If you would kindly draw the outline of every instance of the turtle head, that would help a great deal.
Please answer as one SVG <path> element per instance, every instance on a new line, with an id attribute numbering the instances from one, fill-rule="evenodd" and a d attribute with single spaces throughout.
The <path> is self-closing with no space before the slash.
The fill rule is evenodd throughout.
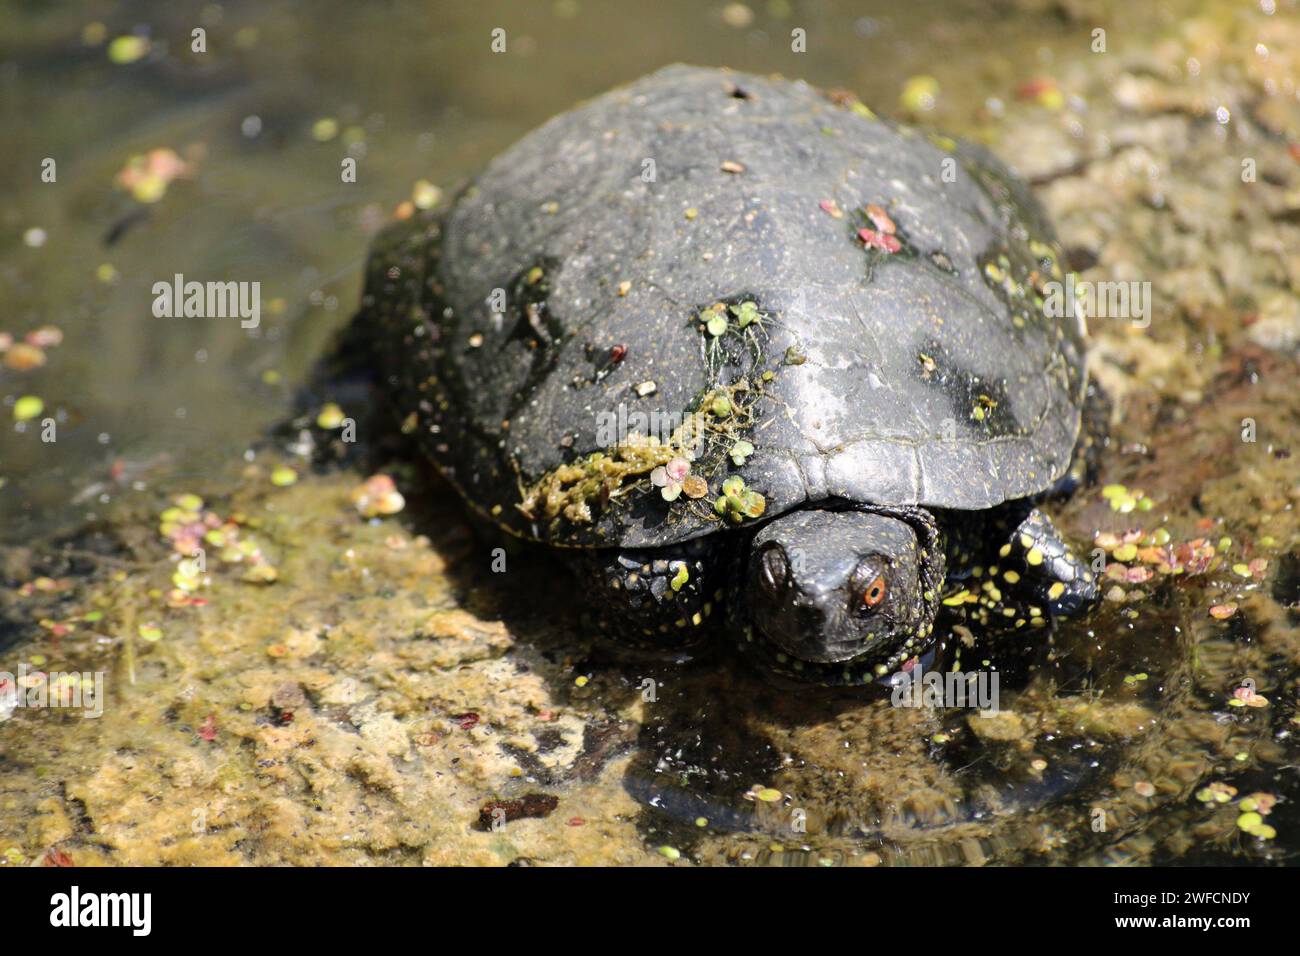
<path id="1" fill-rule="evenodd" d="M 749 638 L 771 653 L 815 666 L 796 668 L 812 677 L 825 668 L 815 665 L 835 665 L 835 672 L 856 671 L 855 682 L 871 680 L 874 665 L 900 661 L 926 643 L 937 606 L 937 593 L 943 574 L 943 558 L 932 519 L 922 511 L 901 509 L 892 512 L 811 510 L 793 512 L 770 522 L 755 536 L 749 556 L 747 597 L 753 631 Z"/>

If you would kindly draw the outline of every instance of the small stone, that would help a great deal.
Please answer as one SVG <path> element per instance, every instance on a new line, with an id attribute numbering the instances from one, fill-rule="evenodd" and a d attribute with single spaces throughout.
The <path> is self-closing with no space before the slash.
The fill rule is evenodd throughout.
<path id="1" fill-rule="evenodd" d="M 307 698 L 301 686 L 296 681 L 286 681 L 277 685 L 272 692 L 270 700 L 273 705 L 283 710 L 296 710 L 306 705 Z"/>
<path id="2" fill-rule="evenodd" d="M 506 823 L 525 818 L 546 818 L 558 807 L 559 798 L 551 794 L 531 793 L 514 800 L 500 800 L 489 803 L 480 808 L 478 816 L 479 827 L 484 830 L 489 830 L 498 825 L 498 821 Z"/>

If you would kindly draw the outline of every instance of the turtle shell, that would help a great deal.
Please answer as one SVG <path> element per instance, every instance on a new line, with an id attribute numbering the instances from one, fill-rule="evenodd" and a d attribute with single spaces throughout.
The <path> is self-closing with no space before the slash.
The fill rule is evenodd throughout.
<path id="1" fill-rule="evenodd" d="M 824 93 L 804 83 L 674 65 L 555 117 L 499 156 L 447 211 L 422 213 L 382 234 L 372 255 L 359 323 L 375 351 L 397 409 L 473 508 L 517 534 L 560 545 L 645 547 L 679 541 L 823 500 L 977 510 L 1046 490 L 1067 470 L 1079 428 L 1085 377 L 1082 321 L 1076 310 L 1053 308 L 1060 255 L 1040 208 L 1009 172 L 982 149 L 879 119 L 850 96 Z"/>

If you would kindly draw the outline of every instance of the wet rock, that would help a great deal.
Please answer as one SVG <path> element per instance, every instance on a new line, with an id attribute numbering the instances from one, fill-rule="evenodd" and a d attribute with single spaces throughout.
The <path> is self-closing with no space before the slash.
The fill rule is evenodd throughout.
<path id="1" fill-rule="evenodd" d="M 538 793 L 531 793 L 517 799 L 491 802 L 480 808 L 478 816 L 478 824 L 481 829 L 490 830 L 512 821 L 528 817 L 543 818 L 549 816 L 558 807 L 559 799 L 553 795 Z"/>

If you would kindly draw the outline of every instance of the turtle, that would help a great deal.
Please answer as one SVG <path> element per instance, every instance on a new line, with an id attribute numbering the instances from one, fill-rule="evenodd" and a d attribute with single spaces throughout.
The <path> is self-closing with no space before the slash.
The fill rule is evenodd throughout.
<path id="1" fill-rule="evenodd" d="M 936 617 L 947 608 L 992 628 L 1045 628 L 1058 616 L 1082 614 L 1098 597 L 1098 581 L 1054 527 L 1044 505 L 1077 487 L 1094 444 L 1082 314 L 1060 303 L 1063 253 L 1041 208 L 1023 184 L 985 149 L 880 117 L 851 94 L 721 69 L 675 64 L 591 100 L 548 121 L 502 153 L 445 206 L 417 211 L 376 236 L 349 347 L 373 363 L 380 392 L 480 524 L 544 549 L 578 578 L 572 593 L 592 625 L 620 644 L 672 651 L 721 632 L 769 674 L 827 685 L 866 685 L 898 674 L 936 646 Z"/>

